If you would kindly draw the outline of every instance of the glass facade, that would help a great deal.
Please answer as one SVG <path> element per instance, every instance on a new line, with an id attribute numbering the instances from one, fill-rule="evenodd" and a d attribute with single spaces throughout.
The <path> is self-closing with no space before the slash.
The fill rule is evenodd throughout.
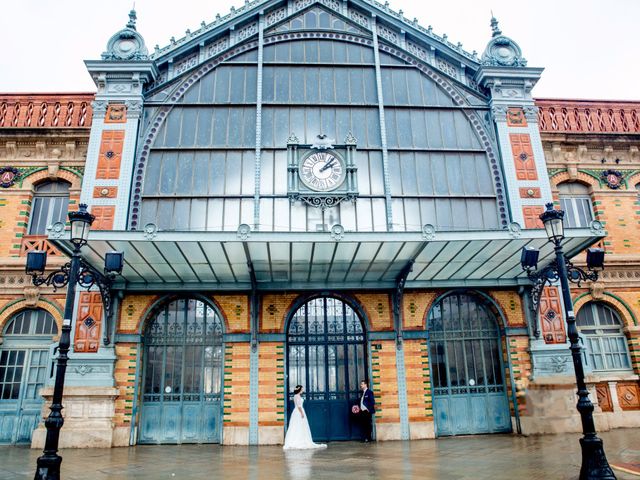
<path id="1" fill-rule="evenodd" d="M 490 171 L 488 158 L 467 115 L 471 112 L 482 114 L 486 106 L 460 108 L 436 82 L 400 59 L 380 51 L 377 62 L 372 46 L 337 39 L 302 39 L 266 42 L 261 65 L 255 49 L 228 60 L 199 79 L 176 102 L 164 102 L 172 107 L 154 142 L 145 170 L 140 226 L 150 222 L 165 230 L 188 231 L 235 231 L 242 222 L 264 231 L 325 231 L 338 222 L 348 231 L 420 231 L 424 224 L 434 224 L 439 231 L 498 229 L 498 213 L 494 179 Z M 356 156 L 358 199 L 325 210 L 288 200 L 287 139 L 294 133 L 302 145 L 311 144 L 322 133 L 339 146 L 350 132 L 357 140 Z M 279 28 L 306 28 L 307 24 L 349 30 L 345 22 L 324 12 L 312 10 Z"/>

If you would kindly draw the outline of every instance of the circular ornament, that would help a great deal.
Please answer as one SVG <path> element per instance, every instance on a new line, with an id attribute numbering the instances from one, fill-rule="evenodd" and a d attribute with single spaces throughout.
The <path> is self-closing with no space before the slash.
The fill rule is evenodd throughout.
<path id="1" fill-rule="evenodd" d="M 346 169 L 343 160 L 337 155 L 330 152 L 322 151 L 312 153 L 302 160 L 299 170 L 299 176 L 303 184 L 312 190 L 321 192 L 334 190 L 340 186 L 344 181 L 346 177 Z"/>

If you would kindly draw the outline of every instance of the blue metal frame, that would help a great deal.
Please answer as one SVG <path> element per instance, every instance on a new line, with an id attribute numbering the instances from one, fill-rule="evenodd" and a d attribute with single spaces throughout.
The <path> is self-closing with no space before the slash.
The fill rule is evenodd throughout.
<path id="1" fill-rule="evenodd" d="M 222 420 L 224 417 L 224 369 L 225 335 L 224 331 L 226 327 L 224 317 L 215 303 L 203 295 L 196 293 L 190 293 L 188 294 L 177 294 L 165 296 L 156 301 L 148 310 L 145 316 L 145 320 L 139 324 L 139 338 L 137 362 L 136 367 L 135 398 L 134 406 L 131 425 L 131 433 L 130 442 L 140 443 L 140 431 L 142 419 L 141 407 L 143 402 L 143 396 L 144 388 L 142 383 L 145 379 L 147 364 L 145 357 L 145 333 L 149 325 L 149 322 L 154 320 L 164 307 L 174 301 L 181 300 L 187 301 L 191 299 L 205 303 L 205 307 L 210 307 L 221 320 L 222 330 L 222 340 L 220 344 L 222 351 L 222 359 L 220 375 L 220 392 L 219 396 L 220 400 L 219 415 L 220 422 L 219 443 L 222 443 L 223 435 L 223 429 Z M 140 410 L 140 419 L 136 418 Z"/>
<path id="2" fill-rule="evenodd" d="M 311 295 L 301 296 L 293 303 L 285 322 L 286 342 L 285 384 L 287 389 L 286 402 L 285 429 L 288 424 L 291 408 L 292 389 L 289 383 L 289 376 L 290 362 L 289 349 L 290 345 L 318 346 L 335 344 L 340 345 L 362 345 L 363 363 L 365 378 L 368 382 L 371 377 L 370 364 L 370 340 L 367 333 L 367 318 L 361 306 L 351 298 L 336 292 L 322 292 Z M 303 342 L 290 342 L 288 333 L 292 319 L 302 306 L 315 299 L 330 299 L 332 298 L 342 302 L 343 308 L 350 307 L 362 325 L 362 341 L 341 339 L 338 343 L 327 341 L 327 333 L 325 328 L 325 342 L 311 342 L 308 338 Z M 328 388 L 328 355 L 324 355 L 324 391 L 320 392 L 322 399 L 307 399 L 305 407 L 308 411 L 314 440 L 348 440 L 359 439 L 361 435 L 360 429 L 355 419 L 350 416 L 349 412 L 351 405 L 357 401 L 357 392 L 349 390 L 348 355 L 345 348 L 344 373 L 345 398 L 329 399 L 332 395 Z M 317 423 L 324 424 L 327 416 L 342 419 L 343 423 L 337 426 L 346 425 L 346 429 L 342 431 L 329 424 L 329 430 L 325 429 L 324 434 L 313 430 Z M 327 319 L 325 302 L 324 318 L 326 323 Z M 359 389 L 359 381 L 355 384 Z M 347 337 L 346 330 L 343 337 Z M 309 359 L 305 355 L 305 362 Z M 308 378 L 308 367 L 306 374 Z"/>
<path id="3" fill-rule="evenodd" d="M 464 294 L 477 299 L 480 305 L 484 304 L 488 306 L 496 322 L 496 331 L 498 335 L 495 339 L 498 349 L 499 370 L 502 376 L 502 382 L 506 409 L 501 413 L 494 415 L 493 421 L 488 419 L 490 406 L 488 400 L 484 407 L 477 411 L 477 405 L 469 405 L 469 401 L 473 404 L 473 390 L 479 389 L 471 385 L 466 385 L 461 389 L 469 392 L 465 394 L 452 396 L 451 394 L 444 395 L 460 406 L 461 412 L 454 412 L 448 411 L 449 415 L 467 412 L 467 415 L 472 415 L 478 425 L 483 421 L 483 415 L 486 415 L 486 422 L 475 430 L 473 426 L 464 431 L 464 426 L 459 430 L 453 428 L 443 432 L 438 432 L 438 415 L 437 396 L 434 392 L 434 360 L 430 358 L 431 385 L 433 404 L 435 430 L 437 435 L 451 435 L 477 433 L 495 433 L 512 431 L 511 418 L 509 406 L 509 396 L 507 390 L 504 361 L 502 353 L 503 341 L 505 341 L 504 328 L 506 321 L 502 312 L 493 299 L 484 293 L 478 291 L 462 289 L 456 289 L 445 293 L 437 297 L 429 309 L 425 321 L 427 332 L 428 350 L 431 357 L 432 336 L 428 322 L 431 317 L 433 309 L 449 296 Z M 500 395 L 495 396 L 494 406 L 498 409 L 502 408 L 498 404 Z M 445 352 L 445 364 L 449 370 L 449 354 Z M 509 374 L 513 382 L 511 366 L 509 363 Z M 478 386 L 488 392 L 492 388 Z M 467 399 L 463 409 L 462 405 L 465 395 Z M 457 419 L 461 422 L 461 417 L 456 415 Z M 447 371 L 447 379 L 450 372 Z M 499 320 L 504 324 L 500 325 Z M 517 403 L 515 407 L 517 411 Z"/>

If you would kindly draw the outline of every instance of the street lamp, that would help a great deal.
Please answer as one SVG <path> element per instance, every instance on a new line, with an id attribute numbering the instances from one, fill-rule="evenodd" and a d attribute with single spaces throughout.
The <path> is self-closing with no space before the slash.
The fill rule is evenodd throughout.
<path id="1" fill-rule="evenodd" d="M 579 480 L 612 479 L 616 478 L 606 459 L 602 440 L 597 436 L 593 416 L 594 407 L 590 400 L 585 381 L 581 350 L 569 285 L 569 281 L 579 284 L 586 280 L 596 281 L 604 263 L 604 250 L 593 248 L 587 249 L 587 271 L 573 265 L 564 255 L 561 243 L 564 238 L 563 210 L 554 210 L 552 203 L 547 203 L 545 211 L 540 216 L 550 242 L 554 244 L 556 258 L 550 265 L 537 272 L 538 251 L 531 248 L 523 248 L 521 259 L 522 267 L 534 284 L 532 291 L 532 301 L 537 312 L 541 293 L 546 283 L 560 282 L 567 324 L 567 328 L 578 391 L 577 409 L 581 416 L 583 436 L 580 440 L 582 452 L 582 462 Z"/>
<path id="2" fill-rule="evenodd" d="M 58 346 L 58 355 L 56 375 L 50 414 L 44 422 L 47 432 L 43 454 L 37 460 L 36 480 L 59 480 L 62 457 L 57 454 L 60 434 L 64 421 L 61 413 L 64 383 L 70 345 L 71 323 L 77 284 L 85 288 L 90 288 L 97 284 L 101 292 L 107 318 L 111 308 L 110 287 L 116 273 L 121 273 L 123 265 L 123 252 L 110 252 L 105 255 L 105 273 L 101 273 L 80 258 L 80 250 L 87 242 L 90 229 L 95 217 L 87 211 L 87 204 L 79 204 L 79 210 L 68 214 L 71 227 L 70 233 L 73 246 L 71 261 L 45 277 L 46 251 L 31 251 L 27 253 L 26 273 L 32 276 L 32 283 L 36 286 L 47 284 L 56 290 L 67 285 L 67 292 L 62 330 Z"/>

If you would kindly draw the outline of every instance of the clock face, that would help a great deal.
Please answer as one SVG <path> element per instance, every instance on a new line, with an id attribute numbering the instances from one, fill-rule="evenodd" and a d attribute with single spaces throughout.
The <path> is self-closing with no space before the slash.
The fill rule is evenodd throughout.
<path id="1" fill-rule="evenodd" d="M 328 152 L 317 152 L 305 158 L 300 167 L 299 173 L 302 181 L 308 188 L 318 191 L 330 191 L 340 186 L 343 182 L 346 174 L 343 162 L 340 158 L 333 154 Z"/>

